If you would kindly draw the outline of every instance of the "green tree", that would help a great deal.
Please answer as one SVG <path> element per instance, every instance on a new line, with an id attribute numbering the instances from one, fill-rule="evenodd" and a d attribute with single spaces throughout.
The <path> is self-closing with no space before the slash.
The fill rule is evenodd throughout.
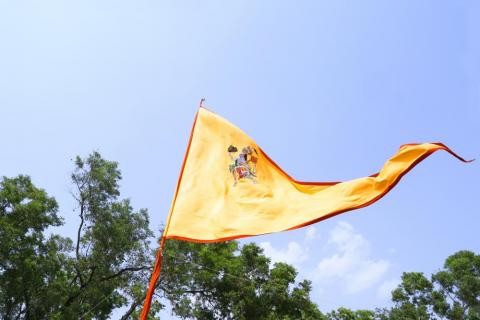
<path id="1" fill-rule="evenodd" d="M 108 161 L 102 158 L 98 152 L 94 152 L 85 159 L 77 157 L 75 163 L 75 169 L 71 177 L 75 188 L 72 193 L 78 204 L 77 210 L 80 220 L 72 258 L 68 266 L 69 274 L 68 293 L 65 298 L 61 314 L 61 319 L 78 319 L 81 315 L 83 319 L 108 319 L 113 309 L 131 304 L 125 318 L 142 302 L 143 292 L 139 287 L 143 287 L 147 282 L 152 262 L 149 241 L 153 234 L 149 227 L 148 211 L 144 209 L 134 212 L 128 199 L 119 199 L 119 182 L 121 178 L 121 173 L 116 162 Z"/>
<path id="2" fill-rule="evenodd" d="M 476 320 L 480 319 L 480 255 L 476 255 L 470 251 L 460 251 L 447 258 L 444 264 L 444 269 L 436 273 L 432 276 L 432 282 L 436 285 L 436 289 L 432 292 L 433 309 L 440 317 L 444 317 L 455 320 L 459 319 Z"/>
<path id="3" fill-rule="evenodd" d="M 433 314 L 431 308 L 431 304 L 432 300 L 431 296 L 433 288 L 432 284 L 422 273 L 414 272 L 409 273 L 404 273 L 402 276 L 402 283 L 392 293 L 392 300 L 396 305 L 390 310 L 390 319 L 410 319 L 427 320 L 432 318 Z"/>
<path id="4" fill-rule="evenodd" d="M 439 319 L 462 320 L 480 320 L 480 256 L 470 251 L 459 251 L 446 259 L 443 269 L 432 275 L 430 281 L 421 273 L 412 272 L 403 274 L 401 284 L 392 293 L 392 299 L 396 306 L 383 314 L 389 319 Z"/>
<path id="5" fill-rule="evenodd" d="M 71 247 L 71 242 L 56 235 L 46 238 L 44 233 L 47 228 L 62 225 L 62 220 L 57 214 L 57 202 L 43 190 L 35 187 L 28 176 L 19 176 L 15 178 L 3 177 L 0 183 L 0 314 L 3 319 L 46 319 L 61 308 L 58 303 L 66 293 L 66 271 L 63 267 L 68 259 L 67 253 Z"/>
<path id="6" fill-rule="evenodd" d="M 0 316 L 1 320 L 20 319 L 108 319 L 114 310 L 120 307 L 127 308 L 121 320 L 138 318 L 153 263 L 149 240 L 153 238 L 153 233 L 149 228 L 148 210 L 134 211 L 128 199 L 120 199 L 119 185 L 121 174 L 117 163 L 103 159 L 97 151 L 83 159 L 77 156 L 72 178 L 79 222 L 75 241 L 53 234 L 51 228 L 61 226 L 63 222 L 59 215 L 57 202 L 43 190 L 34 186 L 29 177 L 1 178 L 0 183 Z M 235 241 L 212 244 L 200 244 L 169 240 L 165 248 L 162 274 L 149 319 L 158 319 L 158 311 L 165 307 L 160 301 L 168 300 L 172 306 L 172 312 L 183 319 L 262 319 L 381 320 L 427 319 L 480 320 L 480 256 L 468 251 L 459 251 L 446 259 L 443 269 L 433 274 L 430 279 L 417 272 L 403 273 L 401 285 L 392 292 L 393 308 L 373 311 L 341 308 L 324 315 L 310 299 L 311 282 L 307 280 L 297 281 L 297 271 L 290 265 L 283 263 L 272 264 L 256 244 L 241 245 Z"/>
<path id="7" fill-rule="evenodd" d="M 327 318 L 330 320 L 371 320 L 376 319 L 375 316 L 375 312 L 368 310 L 361 310 L 353 311 L 347 308 L 341 307 L 339 309 L 331 312 L 327 314 Z"/>
<path id="8" fill-rule="evenodd" d="M 241 246 L 235 241 L 224 242 L 212 244 L 200 244 L 169 240 L 165 247 L 162 275 L 158 284 L 159 296 L 169 300 L 176 315 L 184 319 L 322 319 L 326 319 L 315 304 L 310 300 L 311 284 L 308 280 L 296 281 L 297 272 L 293 267 L 284 263 L 277 263 L 271 266 L 269 258 L 264 255 L 262 249 L 253 243 Z"/>

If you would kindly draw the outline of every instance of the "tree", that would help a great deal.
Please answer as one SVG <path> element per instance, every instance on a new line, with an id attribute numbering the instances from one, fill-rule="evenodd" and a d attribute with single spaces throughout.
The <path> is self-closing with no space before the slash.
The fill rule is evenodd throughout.
<path id="1" fill-rule="evenodd" d="M 328 313 L 327 316 L 329 320 L 371 320 L 376 319 L 375 316 L 375 312 L 368 310 L 361 310 L 353 311 L 347 308 L 341 307 L 338 310 Z"/>
<path id="2" fill-rule="evenodd" d="M 66 273 L 63 267 L 68 259 L 67 253 L 71 246 L 71 241 L 52 234 L 47 240 L 43 232 L 48 228 L 62 225 L 62 220 L 57 214 L 57 204 L 54 198 L 48 196 L 45 191 L 34 186 L 29 177 L 25 176 L 19 176 L 15 178 L 3 178 L 0 182 L 0 314 L 4 320 L 15 319 L 46 319 L 51 314 L 59 310 L 58 301 L 62 299 L 66 291 L 65 283 Z"/>
<path id="3" fill-rule="evenodd" d="M 4 178 L 0 181 L 0 319 L 108 319 L 115 308 L 131 304 L 124 316 L 125 320 L 143 300 L 144 286 L 148 279 L 152 263 L 149 240 L 154 236 L 149 228 L 148 212 L 144 209 L 134 212 L 129 201 L 119 199 L 119 183 L 121 176 L 117 163 L 103 159 L 97 151 L 85 158 L 76 157 L 74 172 L 71 177 L 75 190 L 72 194 L 77 201 L 80 220 L 75 243 L 69 239 L 53 234 L 47 238 L 44 233 L 48 228 L 62 225 L 62 220 L 57 214 L 58 206 L 54 198 L 47 195 L 45 191 L 34 186 L 28 176 L 21 176 L 12 179 Z"/>
<path id="4" fill-rule="evenodd" d="M 319 319 L 326 319 L 315 304 L 310 300 L 311 284 L 307 279 L 296 283 L 297 272 L 293 267 L 283 263 L 277 263 L 271 266 L 270 261 L 263 253 L 262 249 L 253 243 L 242 246 L 236 241 L 223 242 L 212 244 L 200 244 L 169 240 L 166 244 L 164 255 L 162 274 L 158 285 L 159 291 L 158 297 L 164 297 L 169 300 L 173 308 L 172 312 L 184 319 Z"/>
<path id="5" fill-rule="evenodd" d="M 125 318 L 142 302 L 142 291 L 138 287 L 147 283 L 150 269 L 152 264 L 149 239 L 153 236 L 153 232 L 149 229 L 148 211 L 144 209 L 134 212 L 128 199 L 119 200 L 119 182 L 121 178 L 121 173 L 116 162 L 108 161 L 102 158 L 98 152 L 94 152 L 85 159 L 77 157 L 75 163 L 75 170 L 71 177 L 76 190 L 72 193 L 78 204 L 77 210 L 80 220 L 74 249 L 74 253 L 69 265 L 69 279 L 68 294 L 64 300 L 62 312 L 62 319 L 76 319 L 81 316 L 85 319 L 107 319 L 115 308 L 131 303 Z"/>
<path id="6" fill-rule="evenodd" d="M 447 258 L 444 264 L 444 269 L 436 273 L 432 276 L 432 280 L 437 289 L 432 292 L 433 308 L 436 313 L 441 317 L 445 317 L 449 319 L 461 319 L 476 320 L 480 319 L 480 255 L 476 255 L 470 251 L 460 251 Z"/>
<path id="7" fill-rule="evenodd" d="M 432 299 L 431 297 L 433 286 L 431 282 L 421 273 L 415 272 L 405 273 L 402 276 L 402 282 L 397 289 L 392 292 L 392 301 L 395 303 L 395 307 L 391 309 L 389 319 L 410 319 L 427 320 L 432 318 L 433 314 L 431 308 Z"/>
<path id="8" fill-rule="evenodd" d="M 153 238 L 146 209 L 134 211 L 128 199 L 120 199 L 119 185 L 121 173 L 116 162 L 105 160 L 97 151 L 83 159 L 77 156 L 72 178 L 79 222 L 75 241 L 54 234 L 52 228 L 62 226 L 63 220 L 58 214 L 58 203 L 43 190 L 36 187 L 28 176 L 0 179 L 0 320 L 18 319 L 108 319 L 118 307 L 127 307 L 122 319 L 137 319 L 143 301 L 153 262 L 153 256 L 149 241 Z M 298 281 L 296 268 L 284 263 L 271 264 L 261 248 L 254 244 L 241 245 L 236 241 L 207 244 L 168 240 L 165 248 L 162 275 L 157 285 L 157 295 L 151 310 L 150 319 L 158 319 L 157 312 L 164 307 L 159 298 L 167 299 L 172 306 L 172 312 L 184 319 L 259 319 L 382 320 L 417 319 L 480 320 L 480 256 L 470 251 L 459 251 L 446 259 L 443 269 L 433 274 L 430 279 L 418 272 L 403 273 L 401 284 L 392 293 L 393 308 L 373 311 L 341 308 L 324 315 L 310 299 L 311 282 L 307 280 Z"/>
<path id="9" fill-rule="evenodd" d="M 443 269 L 432 275 L 430 281 L 421 273 L 412 272 L 403 274 L 402 278 L 402 282 L 397 289 L 392 292 L 392 299 L 396 306 L 386 313 L 389 319 L 440 319 L 463 320 L 480 320 L 480 256 L 470 251 L 459 251 L 446 259 Z"/>

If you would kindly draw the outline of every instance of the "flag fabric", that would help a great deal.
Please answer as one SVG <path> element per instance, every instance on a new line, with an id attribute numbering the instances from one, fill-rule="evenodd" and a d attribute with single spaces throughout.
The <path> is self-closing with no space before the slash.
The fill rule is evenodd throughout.
<path id="1" fill-rule="evenodd" d="M 284 171 L 244 132 L 218 115 L 204 108 L 200 108 L 195 119 L 186 155 L 177 186 L 164 236 L 167 239 L 176 239 L 199 242 L 215 242 L 299 228 L 323 220 L 341 213 L 370 205 L 390 191 L 403 176 L 418 163 L 437 150 L 445 150 L 461 160 L 466 161 L 441 143 L 408 144 L 401 146 L 397 153 L 386 162 L 379 173 L 345 182 L 304 182 L 295 180 Z"/>
<path id="2" fill-rule="evenodd" d="M 421 161 L 439 149 L 448 152 L 462 161 L 468 162 L 440 143 L 405 144 L 384 164 L 383 168 L 376 174 L 344 182 L 304 182 L 296 180 L 283 171 L 248 135 L 226 120 L 201 106 L 195 118 L 187 149 L 158 253 L 140 319 L 147 320 L 152 298 L 161 271 L 162 253 L 166 239 L 174 239 L 197 242 L 216 242 L 300 228 L 348 211 L 368 206 L 378 200 L 391 190 L 408 171 Z"/>

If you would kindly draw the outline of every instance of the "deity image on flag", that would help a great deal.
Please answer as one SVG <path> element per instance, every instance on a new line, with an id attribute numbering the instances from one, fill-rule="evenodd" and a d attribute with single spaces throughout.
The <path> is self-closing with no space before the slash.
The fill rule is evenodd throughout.
<path id="1" fill-rule="evenodd" d="M 229 154 L 230 158 L 233 162 L 229 166 L 229 172 L 233 175 L 234 181 L 233 186 L 236 186 L 238 181 L 242 179 L 250 179 L 255 185 L 257 182 L 256 178 L 257 178 L 256 174 L 258 158 L 258 153 L 255 148 L 250 146 L 244 147 L 238 155 L 239 156 L 235 156 L 238 151 L 237 147 L 230 145 L 227 150 Z"/>

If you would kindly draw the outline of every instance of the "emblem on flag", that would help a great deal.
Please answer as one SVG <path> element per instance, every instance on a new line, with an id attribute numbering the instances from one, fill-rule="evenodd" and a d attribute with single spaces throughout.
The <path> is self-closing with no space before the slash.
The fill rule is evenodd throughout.
<path id="1" fill-rule="evenodd" d="M 241 151 L 237 156 L 238 149 L 234 145 L 230 145 L 227 150 L 229 154 L 230 158 L 233 162 L 229 166 L 229 172 L 233 175 L 234 181 L 234 187 L 239 180 L 248 179 L 252 180 L 253 184 L 257 183 L 256 177 L 257 178 L 256 174 L 258 158 L 258 154 L 257 150 L 253 147 L 249 146 L 243 147 Z"/>

